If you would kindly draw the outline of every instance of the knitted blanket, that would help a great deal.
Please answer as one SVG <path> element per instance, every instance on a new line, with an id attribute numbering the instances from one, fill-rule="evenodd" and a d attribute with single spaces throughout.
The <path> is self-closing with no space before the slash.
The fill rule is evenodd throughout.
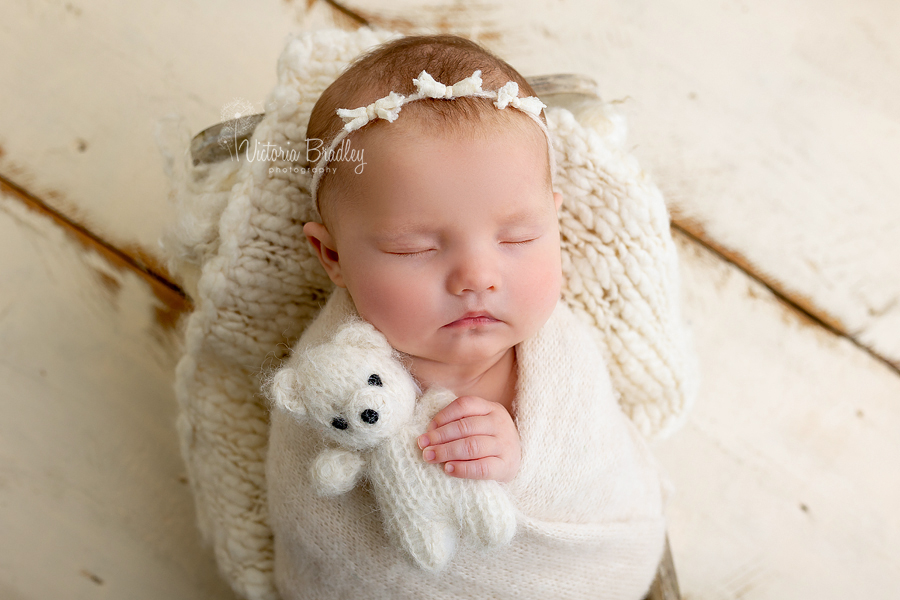
<path id="1" fill-rule="evenodd" d="M 184 352 L 176 371 L 175 391 L 180 405 L 178 430 L 201 531 L 215 553 L 220 570 L 239 595 L 251 600 L 275 599 L 273 535 L 269 520 L 265 465 L 269 436 L 269 410 L 259 388 L 328 299 L 334 288 L 302 234 L 302 224 L 315 216 L 309 198 L 310 175 L 283 155 L 194 166 L 186 150 L 190 135 L 162 140 L 178 215 L 177 223 L 164 240 L 170 270 L 180 278 L 196 307 L 185 323 Z M 580 122 L 568 109 L 549 107 L 546 114 L 556 153 L 556 189 L 565 196 L 560 215 L 563 275 L 562 299 L 598 345 L 622 410 L 647 438 L 663 436 L 678 428 L 696 393 L 698 378 L 688 330 L 681 319 L 678 263 L 664 200 L 631 155 L 623 150 L 624 123 L 599 101 Z M 251 142 L 281 148 L 304 145 L 307 119 L 318 96 L 357 54 L 397 34 L 363 28 L 354 32 L 331 30 L 302 33 L 290 39 L 278 62 L 278 83 L 267 99 L 265 117 L 256 128 Z"/>
<path id="2" fill-rule="evenodd" d="M 370 491 L 359 487 L 340 497 L 320 497 L 311 478 L 310 467 L 325 443 L 317 429 L 297 422 L 287 411 L 277 410 L 272 414 L 267 467 L 270 517 L 275 536 L 275 576 L 284 600 L 366 598 L 377 600 L 543 599 L 640 600 L 648 590 L 662 554 L 665 532 L 659 474 L 643 439 L 618 406 L 605 363 L 586 326 L 561 298 L 550 318 L 535 335 L 516 346 L 519 377 L 514 410 L 522 447 L 522 466 L 508 489 L 519 514 L 520 530 L 510 546 L 485 552 L 472 547 L 461 550 L 443 573 L 433 574 L 416 567 L 385 535 L 380 511 Z M 347 317 L 358 315 L 348 293 L 339 287 L 299 341 L 295 353 L 330 340 Z"/>

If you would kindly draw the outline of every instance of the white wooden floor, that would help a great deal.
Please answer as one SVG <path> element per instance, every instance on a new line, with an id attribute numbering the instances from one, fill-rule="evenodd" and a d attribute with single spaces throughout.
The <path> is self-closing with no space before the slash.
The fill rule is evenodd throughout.
<path id="1" fill-rule="evenodd" d="M 900 583 L 900 164 L 900 4 L 887 0 L 718 0 L 670 0 L 657 3 L 599 0 L 453 2 L 346 0 L 339 8 L 322 0 L 122 3 L 111 0 L 28 0 L 4 5 L 0 39 L 0 598 L 14 600 L 129 598 L 229 598 L 207 550 L 201 548 L 174 432 L 173 367 L 179 351 L 175 320 L 189 306 L 163 269 L 157 239 L 173 215 L 153 131 L 159 118 L 178 112 L 193 134 L 221 120 L 224 106 L 240 99 L 258 111 L 275 81 L 275 62 L 287 34 L 303 27 L 378 25 L 408 31 L 445 31 L 469 35 L 499 53 L 526 75 L 569 72 L 591 75 L 628 118 L 633 150 L 668 198 L 682 263 L 686 315 L 695 331 L 704 377 L 701 396 L 686 429 L 656 448 L 677 489 L 670 510 L 670 538 L 683 593 L 689 600 L 895 599 Z"/>

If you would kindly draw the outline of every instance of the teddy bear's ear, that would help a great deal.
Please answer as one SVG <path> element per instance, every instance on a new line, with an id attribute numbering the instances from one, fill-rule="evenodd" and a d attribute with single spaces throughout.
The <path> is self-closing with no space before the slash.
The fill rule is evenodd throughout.
<path id="1" fill-rule="evenodd" d="M 380 350 L 390 354 L 392 349 L 385 336 L 380 332 L 371 324 L 364 320 L 357 319 L 346 322 L 340 326 L 334 338 L 334 343 L 364 349 Z"/>
<path id="2" fill-rule="evenodd" d="M 276 404 L 291 412 L 296 416 L 305 416 L 307 412 L 299 392 L 299 384 L 295 373 L 288 369 L 283 369 L 276 373 L 273 379 L 271 387 L 272 396 Z"/>

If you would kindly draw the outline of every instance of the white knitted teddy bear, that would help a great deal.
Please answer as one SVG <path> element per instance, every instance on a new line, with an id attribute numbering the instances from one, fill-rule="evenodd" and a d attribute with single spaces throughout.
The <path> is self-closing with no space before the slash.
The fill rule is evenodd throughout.
<path id="1" fill-rule="evenodd" d="M 295 353 L 272 380 L 272 396 L 276 405 L 290 412 L 299 421 L 310 424 L 338 446 L 322 451 L 314 462 L 310 475 L 320 494 L 327 496 L 349 492 L 365 473 L 382 513 L 387 535 L 423 569 L 439 573 L 453 557 L 460 535 L 484 547 L 496 547 L 509 543 L 516 531 L 516 510 L 509 497 L 499 482 L 454 478 L 444 473 L 440 465 L 425 463 L 416 442 L 434 415 L 456 398 L 451 391 L 434 385 L 417 400 L 417 389 L 411 376 L 398 359 L 398 354 L 374 326 L 359 318 L 341 324 L 332 340 Z"/>

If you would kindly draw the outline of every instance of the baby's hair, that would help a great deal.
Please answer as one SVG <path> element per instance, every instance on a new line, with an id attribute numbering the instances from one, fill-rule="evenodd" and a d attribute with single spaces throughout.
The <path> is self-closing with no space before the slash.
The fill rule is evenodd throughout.
<path id="1" fill-rule="evenodd" d="M 414 80 L 424 69 L 437 81 L 449 85 L 470 76 L 475 69 L 480 69 L 484 89 L 498 89 L 510 80 L 518 83 L 520 96 L 537 96 L 524 77 L 510 65 L 473 41 L 455 35 L 441 34 L 404 37 L 381 44 L 356 59 L 322 94 L 313 108 L 307 129 L 307 139 L 322 140 L 325 146 L 339 133 L 345 122 L 335 114 L 338 108 L 352 109 L 369 104 L 393 91 L 405 96 L 416 92 Z M 451 100 L 424 99 L 405 106 L 400 119 L 416 119 L 425 127 L 453 133 L 478 131 L 472 124 L 511 125 L 525 129 L 535 127 L 529 117 L 514 110 L 498 110 L 488 99 L 464 97 Z M 323 208 L 332 202 L 322 200 L 330 185 L 333 197 L 343 188 L 340 177 L 336 178 L 325 173 L 319 183 L 316 199 L 317 208 L 324 219 Z M 392 125 L 376 121 L 367 125 L 366 129 Z M 484 127 L 485 135 L 492 128 Z M 550 175 L 548 162 L 548 185 Z"/>

